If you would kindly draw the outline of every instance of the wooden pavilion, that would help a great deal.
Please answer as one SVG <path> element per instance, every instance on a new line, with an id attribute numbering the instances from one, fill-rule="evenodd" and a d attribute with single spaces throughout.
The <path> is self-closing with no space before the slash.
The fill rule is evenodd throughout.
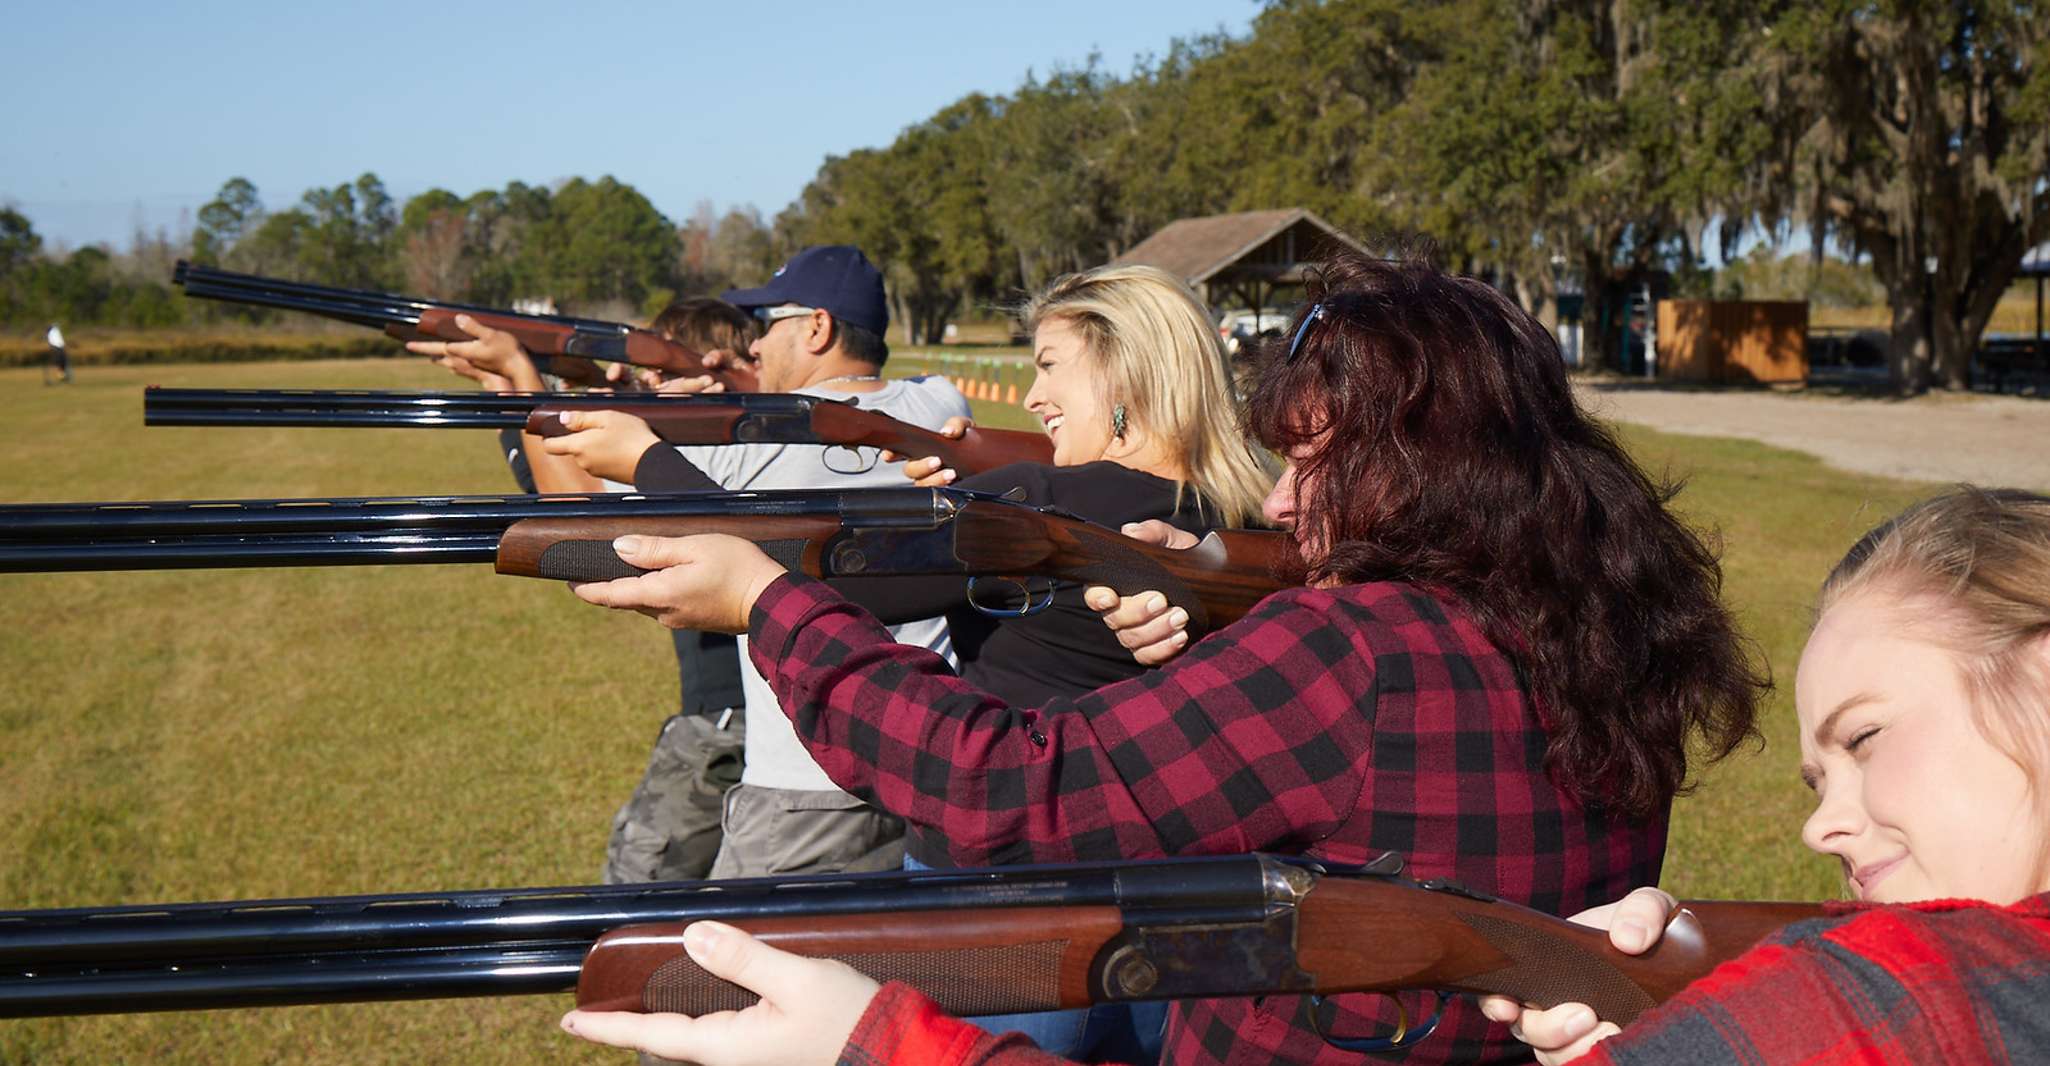
<path id="1" fill-rule="evenodd" d="M 1277 289 L 1303 284 L 1303 267 L 1343 247 L 1366 252 L 1364 245 L 1304 208 L 1236 213 L 1178 220 L 1164 227 L 1112 262 L 1116 264 L 1143 264 L 1159 267 L 1183 279 L 1215 310 L 1242 307 L 1255 311 L 1269 305 Z"/>

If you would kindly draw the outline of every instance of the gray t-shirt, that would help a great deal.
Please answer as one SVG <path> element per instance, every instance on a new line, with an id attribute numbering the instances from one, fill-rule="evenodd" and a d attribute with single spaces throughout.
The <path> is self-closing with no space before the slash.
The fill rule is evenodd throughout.
<path id="1" fill-rule="evenodd" d="M 678 452 L 727 490 L 824 489 L 907 486 L 900 463 L 880 464 L 874 449 L 830 449 L 804 444 L 747 444 L 679 447 Z M 746 711 L 746 757 L 742 783 L 763 787 L 807 791 L 840 791 L 803 747 L 770 688 L 748 658 L 747 637 L 740 637 L 741 672 Z M 942 377 L 891 380 L 878 390 L 854 395 L 861 406 L 928 429 L 938 429 L 949 417 L 970 415 L 968 401 Z M 890 627 L 897 642 L 929 648 L 956 664 L 943 618 L 936 618 Z M 851 395 L 825 385 L 796 390 L 800 394 L 844 399 Z"/>

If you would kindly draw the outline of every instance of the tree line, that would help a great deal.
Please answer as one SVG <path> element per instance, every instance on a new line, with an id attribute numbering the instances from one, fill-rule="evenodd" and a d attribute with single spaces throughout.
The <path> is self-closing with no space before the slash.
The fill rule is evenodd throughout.
<path id="1" fill-rule="evenodd" d="M 1583 292 L 1589 317 L 1610 313 L 1646 279 L 1670 276 L 1683 294 L 1721 291 L 1705 266 L 1749 241 L 1804 235 L 1815 254 L 1853 259 L 1877 281 L 1892 312 L 1889 365 L 1903 391 L 1966 385 L 1970 354 L 2026 249 L 2050 237 L 2050 24 L 2029 0 L 1270 0 L 1247 34 L 1187 38 L 1119 73 L 1099 61 L 1028 78 L 1008 95 L 969 94 L 905 129 L 891 144 L 826 159 L 797 200 L 769 220 L 749 208 L 668 222 L 633 188 L 610 178 L 458 194 L 437 188 L 396 206 L 375 176 L 307 193 L 292 207 L 267 213 L 249 182 L 233 179 L 200 211 L 190 254 L 232 268 L 492 303 L 545 295 L 574 306 L 646 307 L 671 295 L 759 282 L 790 251 L 810 242 L 855 242 L 883 267 L 906 340 L 936 341 L 948 319 L 1117 256 L 1170 220 L 1229 211 L 1304 206 L 1372 244 L 1424 233 L 1455 267 L 1487 278 L 1547 319 L 1562 292 Z M 95 314 L 153 321 L 181 306 L 82 250 L 60 264 L 36 255 L 31 231 L 0 213 L 0 309 L 11 322 L 78 300 L 100 279 Z M 1589 330 L 1590 355 L 1612 361 L 1614 333 Z"/>
<path id="2" fill-rule="evenodd" d="M 776 228 L 812 237 L 856 240 L 884 260 L 913 322 L 941 322 L 951 306 L 1109 259 L 1174 218 L 1265 208 L 1305 206 L 1370 243 L 1413 232 L 1430 235 L 1455 267 L 1490 279 L 1543 317 L 1567 288 L 1583 292 L 1590 317 L 1612 312 L 1645 279 L 1670 276 L 1690 295 L 1715 291 L 1705 262 L 1730 259 L 1744 240 L 1805 234 L 1818 266 L 1828 251 L 1858 262 L 1878 280 L 1891 313 L 1889 368 L 1902 391 L 1966 386 L 1971 353 L 2026 250 L 2050 237 L 2050 20 L 2032 0 L 1274 0 L 1256 18 L 1250 35 L 1190 39 L 1118 76 L 1095 64 L 1029 81 L 1007 97 L 967 96 L 907 130 L 891 145 L 829 160 Z M 1615 332 L 1588 331 L 1597 362 L 1614 360 Z"/>

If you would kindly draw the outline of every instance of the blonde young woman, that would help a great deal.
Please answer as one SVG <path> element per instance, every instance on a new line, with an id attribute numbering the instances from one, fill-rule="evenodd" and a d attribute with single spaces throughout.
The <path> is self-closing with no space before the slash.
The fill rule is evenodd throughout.
<path id="1" fill-rule="evenodd" d="M 1197 296 L 1172 276 L 1151 266 L 1108 267 L 1061 277 L 1018 310 L 1020 322 L 1033 338 L 1034 382 L 1022 401 L 1051 439 L 1052 464 L 1016 464 L 960 479 L 933 459 L 906 463 L 905 474 L 929 483 L 998 493 L 1022 491 L 1029 504 L 1054 506 L 1109 527 L 1162 519 L 1193 529 L 1243 526 L 1254 520 L 1273 481 L 1238 425 L 1226 359 Z M 1026 706 L 1079 694 L 1139 672 L 1073 584 L 1058 586 L 1049 610 L 1002 622 L 969 607 L 958 579 L 928 582 L 879 581 L 857 601 L 890 615 L 918 606 L 943 606 L 963 662 L 963 677 Z M 957 419 L 947 430 L 958 433 L 967 423 Z"/>
<path id="2" fill-rule="evenodd" d="M 909 463 L 905 472 L 926 482 L 996 492 L 1023 490 L 1028 503 L 1053 506 L 1110 527 L 1162 519 L 1190 528 L 1246 525 L 1273 484 L 1237 424 L 1226 359 L 1200 301 L 1182 284 L 1156 267 L 1105 267 L 1061 278 L 1019 310 L 1020 322 L 1033 337 L 1034 380 L 1023 401 L 1054 445 L 1052 465 L 1016 464 L 962 479 L 933 460 Z M 943 608 L 967 680 L 1020 706 L 1040 706 L 1134 676 L 1141 669 L 1086 603 L 1080 585 L 1057 584 L 1048 610 L 1021 618 L 995 619 L 968 606 L 960 581 L 885 583 L 856 599 L 882 612 Z M 1159 1058 L 1164 1003 L 980 1019 L 989 1030 L 1023 1032 L 1042 1048 L 1086 1061 L 1151 1061 Z M 1029 861 L 1023 847 L 968 852 L 915 826 L 907 831 L 908 867 Z M 1079 858 L 1116 858 L 1111 852 Z"/>
<path id="3" fill-rule="evenodd" d="M 1865 536 L 1833 571 L 1820 593 L 1818 621 L 1801 658 L 1796 684 L 1803 780 L 1816 792 L 1816 808 L 1801 830 L 1804 844 L 1840 862 L 1854 903 L 1839 917 L 1792 925 L 1621 1032 L 1578 1004 L 1538 1012 L 1495 998 L 1483 1007 L 1538 1049 L 1540 1062 L 2016 1063 L 2050 1061 L 2050 801 L 2050 498 L 2021 491 L 1965 489 L 1919 504 Z M 1608 927 L 1619 950 L 1644 952 L 1660 939 L 1677 905 L 1663 892 L 1642 888 L 1621 902 L 1575 919 Z"/>

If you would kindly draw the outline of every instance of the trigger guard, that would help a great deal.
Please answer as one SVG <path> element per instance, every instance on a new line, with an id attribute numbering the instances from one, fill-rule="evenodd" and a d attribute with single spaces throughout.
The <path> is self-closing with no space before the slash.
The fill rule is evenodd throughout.
<path id="1" fill-rule="evenodd" d="M 879 457 L 874 454 L 866 454 L 861 446 L 841 444 L 828 446 L 821 456 L 821 462 L 829 471 L 846 476 L 853 476 L 867 473 L 875 468 Z M 842 452 L 851 453 L 853 460 L 844 467 L 835 464 L 834 457 Z"/>
<path id="2" fill-rule="evenodd" d="M 988 606 L 977 601 L 975 594 L 980 576 L 970 576 L 967 585 L 967 597 L 969 605 L 978 612 L 988 617 L 1003 618 L 1020 618 L 1040 613 L 1052 605 L 1055 592 L 1055 585 L 1049 578 L 1043 597 L 1035 603 L 1031 586 L 1019 578 L 1003 577 L 995 580 L 1016 588 L 1024 594 L 1025 606 L 1021 608 L 1000 608 Z"/>

